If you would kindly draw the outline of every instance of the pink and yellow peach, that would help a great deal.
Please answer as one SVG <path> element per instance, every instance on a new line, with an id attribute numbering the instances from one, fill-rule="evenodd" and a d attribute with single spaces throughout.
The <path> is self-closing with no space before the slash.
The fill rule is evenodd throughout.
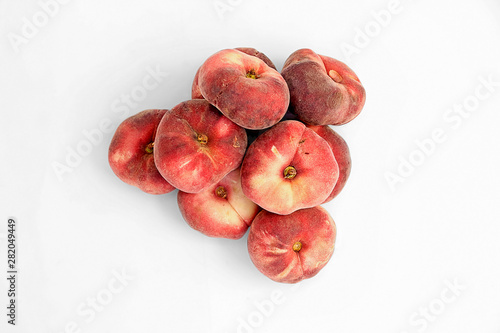
<path id="1" fill-rule="evenodd" d="M 334 251 L 336 235 L 336 227 L 333 220 L 324 208 L 318 206 L 311 208 L 299 210 L 284 216 L 262 211 L 256 216 L 250 228 L 247 243 L 250 258 L 258 270 L 271 279 L 277 282 L 288 283 L 295 283 L 314 276 L 325 266 L 330 259 Z"/>
<path id="2" fill-rule="evenodd" d="M 281 122 L 262 134 L 249 146 L 241 167 L 242 188 L 245 195 L 264 209 L 274 213 L 284 215 L 289 214 L 299 209 L 313 207 L 323 203 L 333 190 L 338 178 L 339 170 L 331 148 L 326 141 L 299 121 L 290 120 Z"/>
<path id="3" fill-rule="evenodd" d="M 243 194 L 241 187 L 240 170 L 236 169 L 230 173 L 217 183 L 198 193 L 189 193 L 178 191 L 178 206 L 185 221 L 194 229 L 210 237 L 219 237 L 233 239 L 239 239 L 244 235 L 260 208 Z"/>

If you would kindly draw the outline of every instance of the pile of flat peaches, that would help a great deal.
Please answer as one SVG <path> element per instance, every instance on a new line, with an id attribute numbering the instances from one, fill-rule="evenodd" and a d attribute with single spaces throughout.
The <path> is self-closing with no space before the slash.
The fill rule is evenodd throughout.
<path id="1" fill-rule="evenodd" d="M 241 239 L 248 230 L 247 246 L 250 258 L 258 270 L 275 282 L 294 283 L 314 276 L 329 262 L 334 250 L 336 235 L 336 226 L 331 216 L 321 205 L 334 199 L 345 185 L 351 171 L 351 159 L 347 142 L 330 127 L 342 125 L 354 119 L 361 111 L 365 102 L 365 90 L 356 74 L 344 63 L 330 57 L 317 54 L 309 49 L 298 49 L 287 58 L 280 73 L 266 55 L 252 48 L 223 49 L 210 56 L 196 72 L 192 86 L 192 99 L 182 102 L 170 109 L 151 109 L 142 111 L 126 119 L 118 127 L 110 143 L 108 158 L 110 167 L 119 179 L 148 193 L 158 195 L 178 190 L 177 196 L 178 206 L 185 221 L 194 229 L 210 237 Z"/>

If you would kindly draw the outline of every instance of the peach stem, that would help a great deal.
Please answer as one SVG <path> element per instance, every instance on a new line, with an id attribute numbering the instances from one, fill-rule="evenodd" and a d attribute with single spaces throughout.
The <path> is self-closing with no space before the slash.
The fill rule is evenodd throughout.
<path id="1" fill-rule="evenodd" d="M 145 149 L 146 153 L 150 154 L 153 153 L 154 146 L 154 142 L 150 142 L 146 147 Z"/>
<path id="2" fill-rule="evenodd" d="M 292 248 L 294 248 L 292 249 L 296 252 L 299 252 L 301 250 L 302 246 L 301 242 L 299 241 L 298 241 L 294 243 Z"/>
<path id="3" fill-rule="evenodd" d="M 297 174 L 297 173 L 296 169 L 292 166 L 289 166 L 284 169 L 284 177 L 287 179 L 293 179 Z"/>

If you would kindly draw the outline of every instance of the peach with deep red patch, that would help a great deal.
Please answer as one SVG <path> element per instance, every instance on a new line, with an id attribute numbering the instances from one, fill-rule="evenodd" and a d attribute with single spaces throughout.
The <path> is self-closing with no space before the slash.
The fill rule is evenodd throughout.
<path id="1" fill-rule="evenodd" d="M 336 235 L 336 227 L 334 221 L 324 208 L 318 206 L 311 208 L 299 210 L 291 214 L 284 216 L 262 211 L 256 216 L 250 228 L 247 243 L 248 250 L 251 260 L 259 271 L 276 282 L 289 283 L 295 283 L 314 276 L 328 263 L 334 251 Z"/>
<path id="2" fill-rule="evenodd" d="M 300 49 L 291 54 L 287 59 L 281 72 L 287 83 L 290 90 L 290 108 L 297 116 L 299 120 L 312 125 L 341 125 L 349 122 L 359 115 L 364 105 L 366 97 L 365 90 L 359 79 L 352 69 L 342 62 L 333 58 L 317 54 L 309 49 Z"/>
<path id="3" fill-rule="evenodd" d="M 154 156 L 156 165 L 162 176 L 171 184 L 183 192 L 196 193 L 216 183 L 233 170 L 239 167 L 243 158 L 247 144 L 247 138 L 245 130 L 231 121 L 205 100 L 199 99 L 181 102 L 164 115 L 158 127 L 155 142 Z"/>
<path id="4" fill-rule="evenodd" d="M 163 109 L 152 109 L 142 111 L 126 119 L 118 126 L 110 143 L 108 151 L 108 161 L 112 170 L 123 182 L 137 187 L 146 193 L 155 194 L 164 194 L 172 191 L 176 188 L 168 183 L 161 175 L 156 168 L 154 160 L 154 143 L 157 127 L 167 110 Z"/>

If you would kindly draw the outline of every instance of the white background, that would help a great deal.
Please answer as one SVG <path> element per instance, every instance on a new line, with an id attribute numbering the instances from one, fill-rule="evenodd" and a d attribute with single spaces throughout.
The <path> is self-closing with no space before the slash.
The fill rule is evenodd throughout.
<path id="1" fill-rule="evenodd" d="M 17 220 L 18 245 L 17 326 L 7 325 L 7 273 L 0 273 L 0 332 L 273 332 L 412 333 L 417 332 L 500 333 L 500 160 L 499 156 L 500 56 L 500 2 L 492 0 L 430 1 L 260 1 L 228 0 L 184 1 L 68 1 L 64 5 L 49 0 L 20 2 L 0 0 L 0 224 L 1 272 L 6 272 L 6 227 L 9 216 Z M 107 166 L 107 150 L 114 131 L 123 118 L 149 108 L 169 108 L 189 98 L 192 79 L 198 66 L 215 51 L 239 46 L 254 47 L 268 55 L 280 70 L 289 53 L 304 47 L 346 62 L 359 76 L 367 91 L 367 102 L 360 116 L 350 123 L 335 128 L 349 144 L 354 164 L 346 189 L 332 202 L 325 205 L 338 225 L 337 247 L 329 264 L 315 277 L 296 285 L 277 284 L 258 272 L 248 257 L 245 237 L 237 241 L 209 238 L 189 228 L 177 209 L 176 192 L 160 196 L 148 195 L 120 181 Z M 142 83 L 152 70 L 161 72 L 154 89 L 145 89 Z M 391 188 L 387 175 L 402 177 Z M 435 131 L 441 133 L 439 142 L 429 143 Z M 95 133 L 91 144 L 85 133 Z M 115 276 L 125 274 L 122 284 Z M 58 174 L 53 168 L 66 165 Z M 71 155 L 79 149 L 86 154 Z M 111 129 L 98 129 L 107 123 Z"/>

